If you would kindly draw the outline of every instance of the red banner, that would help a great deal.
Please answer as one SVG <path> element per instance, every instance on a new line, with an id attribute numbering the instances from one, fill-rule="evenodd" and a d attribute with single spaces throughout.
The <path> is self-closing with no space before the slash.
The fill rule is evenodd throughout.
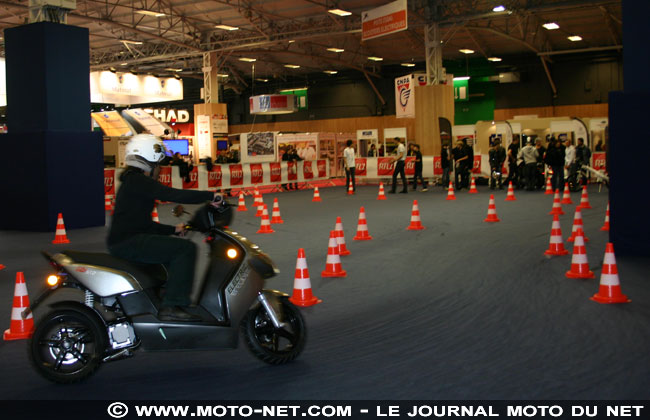
<path id="1" fill-rule="evenodd" d="M 189 174 L 190 182 L 186 182 L 184 177 L 183 179 L 182 186 L 183 184 L 183 189 L 194 189 L 198 188 L 199 183 L 198 182 L 198 167 L 193 167 Z"/>
<path id="2" fill-rule="evenodd" d="M 243 172 L 242 165 L 240 164 L 231 164 L 230 166 L 229 164 L 230 174 L 230 184 L 231 186 L 236 185 L 242 185 L 243 183 Z"/>
<path id="3" fill-rule="evenodd" d="M 479 155 L 475 155 L 474 158 L 472 171 L 470 171 L 474 174 L 480 174 L 481 172 L 481 156 Z"/>
<path id="4" fill-rule="evenodd" d="M 405 158 L 405 172 L 406 176 L 413 176 L 415 173 L 415 156 L 410 156 Z"/>
<path id="5" fill-rule="evenodd" d="M 324 160 L 317 160 L 318 177 L 321 178 L 325 178 L 327 174 L 327 161 L 323 159 Z"/>
<path id="6" fill-rule="evenodd" d="M 262 164 L 250 164 L 251 178 L 251 183 L 254 184 L 259 184 L 263 183 L 263 171 Z"/>
<path id="7" fill-rule="evenodd" d="M 113 168 L 109 169 L 104 169 L 104 179 L 105 195 L 110 196 L 116 195 L 115 194 L 115 185 L 114 181 L 115 177 L 115 170 L 116 169 Z"/>
<path id="8" fill-rule="evenodd" d="M 271 162 L 270 165 L 270 182 L 273 183 L 280 183 L 281 181 L 281 163 L 277 162 Z"/>
<path id="9" fill-rule="evenodd" d="M 593 162 L 593 168 L 597 171 L 606 171 L 606 153 L 604 152 L 595 152 L 592 154 Z"/>
<path id="10" fill-rule="evenodd" d="M 303 175 L 304 179 L 313 179 L 314 177 L 312 162 L 314 161 L 309 161 L 305 160 L 307 161 L 303 161 Z"/>
<path id="11" fill-rule="evenodd" d="M 168 187 L 172 187 L 172 167 L 168 166 L 161 166 L 160 169 L 158 180 L 160 183 Z"/>
<path id="12" fill-rule="evenodd" d="M 296 181 L 297 179 L 297 166 L 295 161 L 289 161 L 287 162 L 288 170 L 288 180 L 291 181 Z"/>
<path id="13" fill-rule="evenodd" d="M 208 172 L 208 188 L 217 188 L 222 186 L 222 175 L 221 166 L 217 165 L 212 166 L 212 170 Z"/>
<path id="14" fill-rule="evenodd" d="M 383 157 L 379 157 L 378 160 L 378 166 L 377 170 L 379 176 L 383 176 L 392 175 L 394 168 L 393 158 Z"/>
<path id="15" fill-rule="evenodd" d="M 355 176 L 367 176 L 367 159 L 365 158 L 356 158 L 355 161 Z"/>
<path id="16" fill-rule="evenodd" d="M 434 156 L 433 163 L 433 172 L 434 176 L 439 175 L 443 175 L 443 170 L 441 164 L 441 157 L 439 156 Z"/>

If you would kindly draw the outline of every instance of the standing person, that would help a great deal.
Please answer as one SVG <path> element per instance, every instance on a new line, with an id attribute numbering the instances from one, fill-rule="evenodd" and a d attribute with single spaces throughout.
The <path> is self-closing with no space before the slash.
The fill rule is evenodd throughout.
<path id="1" fill-rule="evenodd" d="M 462 140 L 458 140 L 456 146 L 452 151 L 453 158 L 455 163 L 455 186 L 456 190 L 460 191 L 466 184 L 468 176 L 467 166 L 468 164 L 468 156 L 467 151 Z"/>
<path id="2" fill-rule="evenodd" d="M 355 173 L 356 168 L 355 155 L 355 151 L 352 146 L 353 142 L 352 140 L 346 140 L 346 147 L 343 152 L 344 165 L 346 176 L 345 190 L 347 194 L 351 180 L 352 184 L 353 191 L 356 192 Z"/>
<path id="3" fill-rule="evenodd" d="M 208 191 L 196 191 L 176 189 L 158 183 L 159 163 L 165 155 L 163 142 L 153 135 L 142 134 L 132 137 L 125 149 L 125 157 L 126 169 L 120 176 L 121 185 L 117 194 L 114 213 L 107 238 L 107 247 L 111 255 L 131 261 L 152 264 L 164 264 L 168 273 L 166 291 L 158 315 L 160 320 L 169 321 L 196 321 L 202 319 L 184 310 L 191 303 L 189 297 L 194 277 L 196 246 L 192 241 L 170 236 L 174 234 L 180 235 L 184 234 L 184 223 L 174 226 L 157 223 L 152 221 L 151 213 L 157 200 L 194 204 L 214 200 L 216 206 L 223 206 L 221 195 Z"/>
<path id="4" fill-rule="evenodd" d="M 518 158 L 520 157 L 523 161 L 524 165 L 524 169 L 525 185 L 527 191 L 533 191 L 535 188 L 535 174 L 537 167 L 537 161 L 538 153 L 537 149 L 533 145 L 531 139 L 528 139 L 525 146 L 520 150 Z"/>
<path id="5" fill-rule="evenodd" d="M 443 188 L 447 189 L 450 181 L 451 161 L 451 153 L 450 149 L 449 144 L 445 142 L 442 144 L 441 155 L 441 167 L 443 172 L 441 181 Z"/>
<path id="6" fill-rule="evenodd" d="M 574 178 L 577 184 L 576 165 L 575 166 L 576 158 L 576 149 L 571 139 L 567 138 L 565 141 L 565 165 L 566 172 L 565 177 L 567 177 L 570 183 Z"/>
<path id="7" fill-rule="evenodd" d="M 517 158 L 519 150 L 519 141 L 513 139 L 513 141 L 508 147 L 507 155 L 508 163 L 508 169 L 509 173 L 506 182 L 512 182 L 515 187 L 518 185 L 518 169 Z"/>
<path id="8" fill-rule="evenodd" d="M 582 185 L 587 185 L 587 180 L 586 171 L 582 171 L 581 169 L 583 165 L 589 166 L 590 162 L 591 152 L 588 147 L 584 143 L 584 138 L 578 138 L 578 144 L 576 147 L 576 163 L 577 169 L 581 174 L 581 181 Z"/>
<path id="9" fill-rule="evenodd" d="M 502 172 L 503 164 L 505 163 L 506 155 L 505 149 L 501 145 L 501 140 L 496 137 L 493 143 L 493 147 L 489 151 L 489 161 L 491 173 L 490 180 L 490 189 L 494 190 L 497 186 L 499 189 L 503 189 L 502 180 Z"/>
<path id="10" fill-rule="evenodd" d="M 397 183 L 397 176 L 399 172 L 403 185 L 403 189 L 400 193 L 406 194 L 408 191 L 408 186 L 405 173 L 405 168 L 406 148 L 404 145 L 404 140 L 396 136 L 395 140 L 398 144 L 396 155 L 393 159 L 395 165 L 394 170 L 392 177 L 392 189 L 388 193 L 396 193 Z"/>
<path id="11" fill-rule="evenodd" d="M 465 167 L 466 172 L 465 179 L 464 187 L 469 189 L 470 185 L 469 184 L 470 175 L 473 168 L 474 162 L 474 154 L 473 147 L 468 144 L 468 138 L 463 138 L 463 146 L 468 157 Z"/>
<path id="12" fill-rule="evenodd" d="M 564 150 L 561 146 L 559 141 L 555 137 L 551 137 L 548 149 L 547 148 L 545 163 L 550 166 L 553 173 L 551 179 L 551 183 L 553 191 L 562 188 L 564 184 L 564 167 L 565 157 Z"/>
<path id="13" fill-rule="evenodd" d="M 544 161 L 546 153 L 546 148 L 542 144 L 542 140 L 538 138 L 535 141 L 535 147 L 538 153 L 537 162 L 537 166 L 536 179 L 539 179 L 536 183 L 536 188 L 540 189 L 544 188 L 545 184 L 545 173 L 546 173 L 544 165 Z"/>
<path id="14" fill-rule="evenodd" d="M 376 145 L 373 143 L 372 143 L 368 152 L 368 157 L 377 157 L 377 152 Z"/>
<path id="15" fill-rule="evenodd" d="M 416 191 L 417 189 L 417 182 L 419 178 L 422 184 L 422 192 L 428 191 L 427 184 L 422 175 L 423 167 L 422 158 L 422 154 L 420 150 L 419 145 L 413 143 L 413 151 L 415 158 L 415 168 L 413 182 L 413 190 Z"/>

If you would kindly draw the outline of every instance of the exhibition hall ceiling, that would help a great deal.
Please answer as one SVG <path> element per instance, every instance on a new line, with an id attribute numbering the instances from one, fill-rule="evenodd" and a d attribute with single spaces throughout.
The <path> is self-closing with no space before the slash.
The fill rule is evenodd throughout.
<path id="1" fill-rule="evenodd" d="M 314 73 L 352 71 L 375 75 L 385 67 L 417 62 L 421 68 L 425 60 L 425 28 L 434 22 L 438 23 L 443 59 L 464 59 L 468 57 L 502 58 L 530 53 L 552 61 L 554 55 L 598 51 L 615 53 L 622 48 L 621 0 L 603 1 L 569 0 L 408 0 L 408 30 L 362 42 L 361 19 L 364 12 L 386 4 L 389 0 L 261 0 L 77 0 L 75 9 L 67 13 L 67 24 L 88 28 L 90 36 L 91 70 L 111 69 L 167 75 L 202 78 L 204 53 L 211 52 L 220 72 L 231 87 L 245 87 L 253 80 L 285 79 Z M 0 30 L 24 24 L 29 20 L 28 0 L 0 0 Z M 330 13 L 334 8 L 350 12 L 346 17 Z M 547 29 L 541 25 L 554 22 L 559 28 Z M 506 10 L 495 9 L 501 4 Z M 466 55 L 460 50 L 472 50 Z"/>

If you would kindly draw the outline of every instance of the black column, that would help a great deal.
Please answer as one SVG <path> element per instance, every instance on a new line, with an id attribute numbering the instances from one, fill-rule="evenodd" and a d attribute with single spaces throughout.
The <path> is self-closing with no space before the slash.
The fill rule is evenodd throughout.
<path id="1" fill-rule="evenodd" d="M 66 228 L 101 226 L 105 224 L 103 188 L 103 146 L 101 133 L 92 133 L 90 117 L 89 54 L 88 29 L 47 22 L 42 22 L 4 30 L 5 45 L 7 92 L 7 118 L 8 134 L 0 135 L 0 142 L 3 152 L 3 163 L 0 167 L 0 197 L 4 198 L 0 210 L 0 229 L 52 231 L 56 228 L 57 213 L 63 213 Z"/>

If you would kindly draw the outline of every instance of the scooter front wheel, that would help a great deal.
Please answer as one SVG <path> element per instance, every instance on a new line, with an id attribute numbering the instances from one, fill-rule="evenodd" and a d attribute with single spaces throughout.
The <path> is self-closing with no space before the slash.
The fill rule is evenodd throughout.
<path id="1" fill-rule="evenodd" d="M 276 328 L 262 305 L 258 305 L 250 310 L 242 321 L 241 326 L 242 334 L 249 349 L 254 356 L 267 363 L 276 365 L 286 363 L 295 359 L 303 351 L 306 341 L 306 327 L 300 311 L 286 299 L 281 299 L 276 306 L 279 317 L 284 324 L 282 328 Z"/>

